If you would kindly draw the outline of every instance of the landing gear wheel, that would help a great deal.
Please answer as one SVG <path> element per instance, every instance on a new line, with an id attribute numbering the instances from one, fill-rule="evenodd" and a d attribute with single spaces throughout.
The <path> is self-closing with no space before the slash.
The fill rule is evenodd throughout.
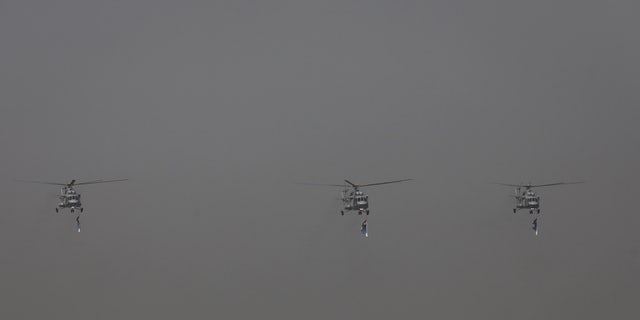
<path id="1" fill-rule="evenodd" d="M 55 212 L 58 213 L 59 211 L 59 209 L 57 208 L 55 208 Z"/>
<path id="2" fill-rule="evenodd" d="M 370 211 L 369 213 L 369 210 L 366 210 L 366 215 L 369 215 Z"/>
<path id="3" fill-rule="evenodd" d="M 341 210 L 341 215 L 344 216 L 344 211 Z"/>
<path id="4" fill-rule="evenodd" d="M 82 213 L 83 212 L 83 208 L 80 208 L 80 212 Z"/>
<path id="5" fill-rule="evenodd" d="M 534 212 L 532 208 L 530 211 L 530 214 L 534 214 L 532 213 Z"/>
<path id="6" fill-rule="evenodd" d="M 517 209 L 514 208 L 513 211 L 513 213 L 516 213 Z"/>
<path id="7" fill-rule="evenodd" d="M 70 209 L 72 210 L 69 212 L 74 213 L 74 209 Z"/>
<path id="8" fill-rule="evenodd" d="M 540 209 L 537 209 L 537 214 L 540 214 Z"/>

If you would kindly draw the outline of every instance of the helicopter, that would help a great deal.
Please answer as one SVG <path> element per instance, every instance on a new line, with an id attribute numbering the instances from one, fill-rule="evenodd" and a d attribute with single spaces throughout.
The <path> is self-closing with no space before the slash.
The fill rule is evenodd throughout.
<path id="1" fill-rule="evenodd" d="M 70 209 L 70 212 L 73 213 L 78 210 L 82 213 L 85 209 L 82 207 L 81 196 L 74 188 L 74 186 L 103 183 L 122 181 L 129 180 L 127 179 L 105 180 L 96 180 L 84 182 L 78 182 L 74 179 L 67 183 L 50 182 L 40 181 L 19 181 L 24 182 L 43 184 L 54 185 L 62 186 L 58 197 L 60 201 L 59 205 L 55 209 L 56 212 L 59 212 L 64 209 Z"/>
<path id="2" fill-rule="evenodd" d="M 403 182 L 413 180 L 411 179 L 406 179 L 382 182 L 358 185 L 345 179 L 345 184 L 313 184 L 303 183 L 309 185 L 332 186 L 340 187 L 344 188 L 341 193 L 341 198 L 343 205 L 341 213 L 344 217 L 345 211 L 357 211 L 358 215 L 364 214 L 369 215 L 369 208 L 368 195 L 361 191 L 360 190 L 361 187 L 365 187 L 388 184 Z"/>
<path id="3" fill-rule="evenodd" d="M 540 212 L 540 196 L 535 193 L 531 188 L 542 187 L 572 184 L 579 184 L 584 182 L 582 181 L 576 182 L 559 182 L 546 184 L 534 185 L 530 183 L 528 184 L 515 184 L 493 183 L 496 184 L 506 186 L 515 187 L 515 195 L 512 196 L 516 199 L 516 207 L 512 209 L 514 214 L 521 209 L 528 209 L 530 214 L 534 214 L 534 210 L 538 215 Z"/>

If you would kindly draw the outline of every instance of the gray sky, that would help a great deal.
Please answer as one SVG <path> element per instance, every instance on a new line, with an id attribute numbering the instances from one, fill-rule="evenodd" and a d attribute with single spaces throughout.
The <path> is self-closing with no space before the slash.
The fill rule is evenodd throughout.
<path id="1" fill-rule="evenodd" d="M 640 221 L 637 206 L 640 176 L 640 80 L 639 3 L 635 1 L 37 1 L 0 1 L 0 165 L 2 213 L 0 217 L 0 319 L 165 319 L 214 317 L 228 319 L 406 319 L 636 319 L 639 314 Z M 338 189 L 293 185 L 295 181 L 338 183 L 345 178 L 362 183 L 413 177 L 417 181 L 368 189 L 371 199 L 370 238 L 361 240 L 358 230 L 362 217 L 339 215 Z M 81 234 L 75 233 L 74 216 L 54 214 L 56 187 L 13 183 L 11 179 L 72 180 L 131 178 L 129 182 L 81 187 L 86 213 Z M 587 184 L 538 190 L 542 197 L 541 236 L 533 237 L 528 213 L 511 214 L 510 189 L 487 184 L 492 181 L 545 183 L 560 180 L 587 180 Z"/>

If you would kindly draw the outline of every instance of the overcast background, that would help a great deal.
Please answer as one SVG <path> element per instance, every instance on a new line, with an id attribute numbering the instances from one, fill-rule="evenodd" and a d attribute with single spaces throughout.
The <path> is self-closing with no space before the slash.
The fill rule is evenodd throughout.
<path id="1" fill-rule="evenodd" d="M 409 319 L 637 319 L 640 313 L 640 244 L 638 206 L 640 171 L 640 80 L 639 3 L 635 1 L 0 1 L 0 202 L 0 319 Z M 361 183 L 410 178 L 416 181 L 367 189 L 371 199 L 370 238 L 362 239 L 358 231 L 363 216 L 339 216 L 339 188 L 298 186 L 294 182 L 339 183 L 345 178 Z M 512 214 L 511 188 L 488 184 L 493 181 L 545 183 L 586 179 L 587 184 L 538 189 L 543 201 L 539 237 L 533 235 L 529 213 Z M 85 207 L 81 234 L 75 231 L 75 215 L 55 213 L 57 187 L 13 182 L 13 179 L 64 181 L 127 178 L 128 182 L 79 187 Z"/>

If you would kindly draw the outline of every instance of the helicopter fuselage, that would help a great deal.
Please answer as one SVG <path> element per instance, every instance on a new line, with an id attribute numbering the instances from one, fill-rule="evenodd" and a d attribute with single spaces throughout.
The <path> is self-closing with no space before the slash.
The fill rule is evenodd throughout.
<path id="1" fill-rule="evenodd" d="M 518 199 L 517 206 L 517 208 L 522 209 L 536 209 L 540 207 L 540 204 L 539 197 L 535 197 L 537 198 L 524 198 Z"/>
<path id="2" fill-rule="evenodd" d="M 77 209 L 83 210 L 82 209 L 81 195 L 72 188 L 68 187 L 62 187 L 61 190 L 61 195 L 59 196 L 60 202 L 58 205 L 58 207 L 63 209 L 68 208 L 72 210 Z"/>
<path id="3" fill-rule="evenodd" d="M 535 208 L 539 214 L 540 208 L 540 197 L 536 193 L 531 190 L 527 190 L 521 194 L 519 192 L 517 189 L 515 199 L 516 197 L 516 208 L 515 206 L 514 211 L 521 209 L 529 209 L 531 214 Z"/>
<path id="4" fill-rule="evenodd" d="M 355 191 L 351 191 L 345 190 L 342 194 L 343 208 L 347 211 L 358 211 L 359 214 L 365 213 L 368 214 L 369 210 L 368 196 L 361 191 L 357 190 Z"/>

